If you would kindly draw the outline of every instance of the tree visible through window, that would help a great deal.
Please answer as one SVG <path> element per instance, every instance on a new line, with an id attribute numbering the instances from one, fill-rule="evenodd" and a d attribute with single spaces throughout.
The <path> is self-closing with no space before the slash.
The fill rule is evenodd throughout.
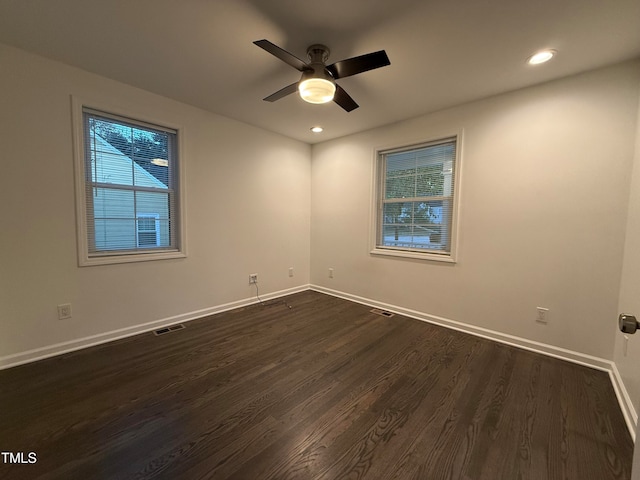
<path id="1" fill-rule="evenodd" d="M 379 152 L 379 192 L 377 249 L 400 250 L 448 255 L 451 253 L 452 239 L 452 224 L 454 209 L 454 194 L 457 138 L 451 138 L 414 147 Z"/>

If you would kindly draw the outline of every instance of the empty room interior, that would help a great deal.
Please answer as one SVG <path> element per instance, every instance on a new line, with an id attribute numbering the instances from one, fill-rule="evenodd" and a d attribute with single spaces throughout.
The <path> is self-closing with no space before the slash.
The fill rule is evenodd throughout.
<path id="1" fill-rule="evenodd" d="M 640 459 L 633 461 L 640 397 L 640 335 L 634 335 L 640 316 L 640 2 L 634 0 L 483 1 L 399 0 L 395 2 L 255 0 L 185 1 L 0 0 L 0 130 L 2 186 L 0 190 L 0 477 L 14 479 L 100 478 L 271 479 L 640 479 Z"/>

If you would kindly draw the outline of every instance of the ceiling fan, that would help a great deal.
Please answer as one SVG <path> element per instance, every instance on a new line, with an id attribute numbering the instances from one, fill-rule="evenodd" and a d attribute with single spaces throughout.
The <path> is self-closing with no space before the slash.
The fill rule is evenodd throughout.
<path id="1" fill-rule="evenodd" d="M 358 108 L 358 105 L 343 88 L 336 84 L 335 80 L 389 65 L 390 62 L 384 50 L 379 51 L 339 61 L 326 66 L 330 51 L 326 46 L 318 44 L 311 45 L 307 50 L 309 62 L 307 63 L 265 39 L 252 42 L 302 73 L 300 80 L 285 87 L 265 98 L 265 101 L 273 102 L 298 91 L 302 99 L 310 103 L 326 103 L 332 100 L 348 112 Z"/>

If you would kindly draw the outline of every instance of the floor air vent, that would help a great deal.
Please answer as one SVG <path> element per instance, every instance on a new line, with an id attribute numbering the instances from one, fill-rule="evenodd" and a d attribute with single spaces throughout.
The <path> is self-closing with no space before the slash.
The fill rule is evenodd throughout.
<path id="1" fill-rule="evenodd" d="M 157 336 L 169 333 L 174 331 L 183 329 L 185 328 L 183 324 L 179 324 L 171 326 L 162 328 L 154 331 L 153 333 Z"/>
<path id="2" fill-rule="evenodd" d="M 376 314 L 387 317 L 393 317 L 394 315 L 394 314 L 388 311 L 375 308 L 369 311 Z"/>

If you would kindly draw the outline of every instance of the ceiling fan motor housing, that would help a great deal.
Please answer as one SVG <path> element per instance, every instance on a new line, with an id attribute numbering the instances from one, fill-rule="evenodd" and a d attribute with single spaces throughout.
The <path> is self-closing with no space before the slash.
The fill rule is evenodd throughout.
<path id="1" fill-rule="evenodd" d="M 301 82 L 305 80 L 313 78 L 316 79 L 324 79 L 332 83 L 336 83 L 332 75 L 326 69 L 323 64 L 309 64 L 313 68 L 303 72 L 301 78 Z"/>
<path id="2" fill-rule="evenodd" d="M 330 54 L 329 48 L 324 45 L 320 44 L 315 44 L 308 47 L 307 51 L 307 55 L 309 60 L 311 64 L 319 63 L 324 65 L 328 59 Z"/>
<path id="3" fill-rule="evenodd" d="M 301 98 L 307 102 L 317 104 L 329 102 L 333 99 L 336 89 L 334 78 L 326 67 L 325 63 L 329 56 L 329 49 L 323 45 L 317 44 L 311 46 L 307 49 L 307 53 L 309 60 L 309 65 L 302 73 L 298 87 Z"/>
<path id="4" fill-rule="evenodd" d="M 325 65 L 329 57 L 330 51 L 328 47 L 320 44 L 314 44 L 307 48 L 307 54 L 309 61 L 309 66 L 311 69 L 303 71 L 300 82 L 313 78 L 316 79 L 323 79 L 335 84 L 335 80 Z"/>

